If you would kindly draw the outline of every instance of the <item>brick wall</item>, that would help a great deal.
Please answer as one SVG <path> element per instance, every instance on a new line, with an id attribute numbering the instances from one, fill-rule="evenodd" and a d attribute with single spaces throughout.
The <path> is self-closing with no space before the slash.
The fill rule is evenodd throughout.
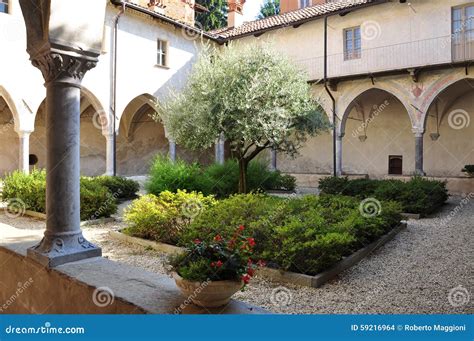
<path id="1" fill-rule="evenodd" d="M 132 2 L 155 11 L 166 15 L 181 22 L 183 22 L 193 26 L 194 24 L 194 8 L 195 0 L 142 0 L 130 0 Z"/>
<path id="2" fill-rule="evenodd" d="M 284 13 L 292 11 L 299 9 L 299 6 L 300 0 L 281 0 L 281 12 L 279 13 Z M 331 1 L 321 0 L 311 0 L 311 5 L 323 4 Z"/>

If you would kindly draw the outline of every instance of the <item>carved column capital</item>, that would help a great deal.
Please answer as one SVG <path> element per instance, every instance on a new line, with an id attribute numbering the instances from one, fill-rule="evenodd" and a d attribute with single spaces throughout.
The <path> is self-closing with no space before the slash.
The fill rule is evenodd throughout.
<path id="1" fill-rule="evenodd" d="M 76 84 L 80 84 L 86 72 L 96 66 L 97 62 L 96 58 L 85 56 L 76 56 L 61 52 L 52 50 L 52 51 L 38 55 L 31 59 L 32 64 L 42 72 L 46 84 L 55 81 L 67 82 Z"/>

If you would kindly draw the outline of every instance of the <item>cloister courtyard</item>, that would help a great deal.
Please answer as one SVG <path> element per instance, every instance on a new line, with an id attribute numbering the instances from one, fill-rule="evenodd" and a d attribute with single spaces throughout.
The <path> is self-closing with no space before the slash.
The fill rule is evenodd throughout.
<path id="1" fill-rule="evenodd" d="M 62 1 L 0 0 L 0 78 L 0 314 L 473 314 L 474 275 L 474 65 L 474 5 L 466 0 L 400 1 L 368 0 L 334 1 L 281 1 L 276 12 L 245 20 L 246 0 L 223 1 L 221 27 L 213 27 L 201 17 L 213 12 L 197 1 L 83 0 L 74 8 Z"/>

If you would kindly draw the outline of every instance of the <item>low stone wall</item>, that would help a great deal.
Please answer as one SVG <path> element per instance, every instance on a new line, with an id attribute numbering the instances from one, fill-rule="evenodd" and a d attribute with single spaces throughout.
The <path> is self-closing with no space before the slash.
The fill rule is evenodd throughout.
<path id="1" fill-rule="evenodd" d="M 19 236 L 4 237 L 0 243 L 0 314 L 153 314 L 253 314 L 266 313 L 263 309 L 233 300 L 225 307 L 206 309 L 192 305 L 181 293 L 172 279 L 167 276 L 151 273 L 139 268 L 119 263 L 100 257 L 92 258 L 62 265 L 52 269 L 43 266 L 26 256 L 26 249 L 38 242 L 37 236 Z"/>

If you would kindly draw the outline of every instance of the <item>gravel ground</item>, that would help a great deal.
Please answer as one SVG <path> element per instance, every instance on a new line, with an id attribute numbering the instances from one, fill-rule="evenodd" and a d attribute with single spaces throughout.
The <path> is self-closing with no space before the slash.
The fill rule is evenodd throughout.
<path id="1" fill-rule="evenodd" d="M 474 242 L 474 198 L 462 205 L 460 197 L 452 197 L 439 215 L 420 220 L 410 220 L 407 229 L 401 232 L 391 241 L 354 267 L 346 271 L 338 278 L 318 289 L 284 284 L 271 283 L 261 278 L 255 278 L 244 292 L 236 293 L 235 298 L 264 308 L 275 313 L 296 314 L 423 314 L 474 313 L 474 251 L 472 246 Z M 123 223 L 109 223 L 101 225 L 83 228 L 85 235 L 92 241 L 101 245 L 105 258 L 145 268 L 156 273 L 164 273 L 163 262 L 166 256 L 157 252 L 110 239 L 107 231 L 120 227 Z M 20 228 L 38 229 L 44 227 L 44 221 L 24 217 L 11 219 L 2 214 L 0 218 L 1 222 Z M 448 221 L 445 220 L 455 208 L 457 213 Z M 449 296 L 454 305 L 450 304 Z"/>

